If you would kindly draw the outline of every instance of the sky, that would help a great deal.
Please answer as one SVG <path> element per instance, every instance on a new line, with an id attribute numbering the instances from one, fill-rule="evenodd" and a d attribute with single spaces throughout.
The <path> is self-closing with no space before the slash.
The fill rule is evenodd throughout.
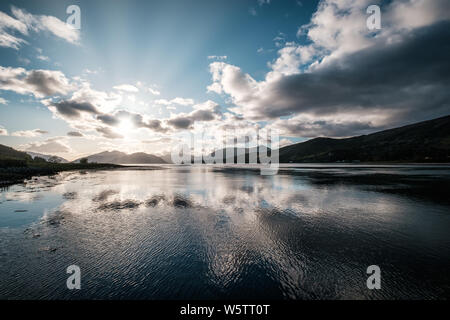
<path id="1" fill-rule="evenodd" d="M 0 143 L 21 150 L 61 156 L 69 160 L 103 151 L 144 152 L 160 155 L 166 154 L 185 132 L 204 133 L 209 137 L 208 148 L 216 148 L 215 142 L 227 131 L 242 137 L 257 130 L 277 130 L 281 146 L 321 136 L 340 138 L 365 134 L 450 114 L 450 2 L 446 0 L 339 0 L 306 1 L 290 0 L 165 0 L 119 1 L 96 0 L 84 1 L 1 1 L 0 9 Z M 379 5 L 381 29 L 370 29 L 366 21 L 372 15 L 366 11 L 370 5 Z M 80 7 L 80 30 L 66 23 L 69 15 L 66 11 L 71 4 Z"/>

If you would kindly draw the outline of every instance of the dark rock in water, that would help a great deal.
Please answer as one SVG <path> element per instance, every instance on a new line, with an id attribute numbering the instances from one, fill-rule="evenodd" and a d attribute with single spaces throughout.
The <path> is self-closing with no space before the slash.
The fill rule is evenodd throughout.
<path id="1" fill-rule="evenodd" d="M 158 199 L 152 198 L 154 199 L 150 199 L 146 201 L 146 206 L 150 207 L 154 207 L 158 205 L 159 201 Z"/>
<path id="2" fill-rule="evenodd" d="M 173 204 L 174 207 L 183 208 L 190 208 L 193 206 L 190 200 L 178 195 L 174 197 Z"/>
<path id="3" fill-rule="evenodd" d="M 20 210 L 16 210 L 13 212 L 19 213 L 28 212 L 28 210 L 24 210 L 18 209 Z"/>
<path id="4" fill-rule="evenodd" d="M 155 196 L 147 200 L 145 203 L 147 207 L 154 207 L 158 205 L 161 202 L 165 200 L 165 196 L 163 195 L 158 195 L 160 196 Z"/>
<path id="5" fill-rule="evenodd" d="M 141 203 L 133 200 L 127 200 L 123 201 L 116 201 L 104 204 L 99 207 L 98 210 L 114 210 L 133 209 L 138 207 L 142 204 Z"/>

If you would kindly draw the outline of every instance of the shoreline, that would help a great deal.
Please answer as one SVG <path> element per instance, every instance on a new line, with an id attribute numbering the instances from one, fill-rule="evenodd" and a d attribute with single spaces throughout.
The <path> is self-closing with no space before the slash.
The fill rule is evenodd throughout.
<path id="1" fill-rule="evenodd" d="M 34 177 L 55 175 L 61 172 L 81 170 L 155 170 L 166 169 L 177 165 L 171 164 L 165 164 L 167 167 L 157 164 L 135 164 L 137 165 L 129 164 L 120 165 L 116 164 L 109 164 L 89 163 L 85 164 L 75 163 L 66 163 L 62 164 L 54 164 L 42 166 L 18 167 L 12 167 L 0 168 L 0 188 L 3 188 L 22 183 L 26 180 Z M 372 162 L 350 163 L 332 163 L 313 162 L 309 163 L 280 163 L 280 169 L 289 168 L 321 169 L 334 168 L 360 168 L 376 166 L 396 167 L 409 166 L 440 167 L 449 167 L 450 163 L 426 163 L 404 162 Z M 246 165 L 250 164 L 217 164 L 213 165 L 205 164 L 185 164 L 179 166 L 199 166 L 220 167 Z"/>
<path id="2" fill-rule="evenodd" d="M 43 166 L 9 167 L 4 168 L 0 168 L 0 188 L 8 187 L 12 185 L 22 183 L 26 180 L 38 176 L 48 176 L 60 173 L 60 172 L 76 170 L 100 170 L 107 169 L 107 170 L 124 168 L 126 167 L 118 165 L 112 164 L 81 164 L 70 163 L 66 164 L 55 164 Z"/>

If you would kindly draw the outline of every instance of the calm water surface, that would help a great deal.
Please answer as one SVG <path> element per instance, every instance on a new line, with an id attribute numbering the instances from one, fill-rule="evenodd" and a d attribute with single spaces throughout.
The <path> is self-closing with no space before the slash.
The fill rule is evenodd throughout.
<path id="1" fill-rule="evenodd" d="M 313 165 L 307 166 L 285 165 L 276 176 L 261 176 L 258 170 L 234 166 L 227 168 L 207 166 L 166 166 L 151 170 L 136 169 L 107 171 L 66 172 L 54 176 L 35 178 L 22 185 L 16 185 L 0 191 L 0 299 L 214 299 L 218 298 L 315 299 L 441 299 L 450 297 L 450 168 L 443 166 L 359 166 Z M 69 292 L 66 287 L 66 267 L 74 264 L 80 266 L 82 275 L 82 290 Z M 367 290 L 367 266 L 379 265 L 382 272 L 382 290 Z"/>

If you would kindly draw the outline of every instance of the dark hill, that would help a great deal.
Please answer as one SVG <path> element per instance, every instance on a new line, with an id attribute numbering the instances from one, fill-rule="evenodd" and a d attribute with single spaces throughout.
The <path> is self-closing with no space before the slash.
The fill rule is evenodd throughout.
<path id="1" fill-rule="evenodd" d="M 440 118 L 366 135 L 343 139 L 321 138 L 316 138 L 305 142 L 287 146 L 280 149 L 280 162 L 321 162 L 354 161 L 370 162 L 383 161 L 414 162 L 450 162 L 450 116 Z"/>
<path id="2" fill-rule="evenodd" d="M 24 152 L 18 151 L 10 147 L 6 146 L 0 144 L 0 159 L 5 159 L 24 160 L 32 160 L 31 156 Z"/>

